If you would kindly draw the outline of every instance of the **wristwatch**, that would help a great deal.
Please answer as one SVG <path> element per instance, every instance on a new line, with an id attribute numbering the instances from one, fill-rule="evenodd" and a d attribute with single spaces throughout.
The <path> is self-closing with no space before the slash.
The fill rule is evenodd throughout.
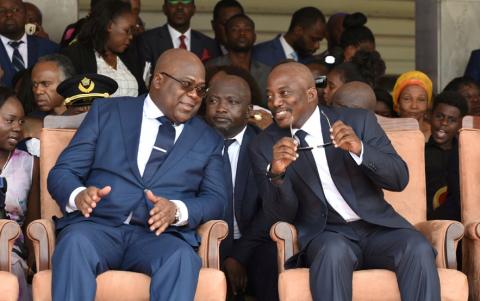
<path id="1" fill-rule="evenodd" d="M 280 180 L 284 178 L 285 174 L 285 172 L 278 174 L 272 173 L 271 170 L 271 164 L 268 164 L 266 170 L 266 174 L 267 178 L 271 181 Z"/>
<path id="2" fill-rule="evenodd" d="M 175 205 L 176 207 L 175 218 L 173 222 L 173 224 L 177 224 L 181 219 L 181 212 L 178 206 L 176 205 Z"/>

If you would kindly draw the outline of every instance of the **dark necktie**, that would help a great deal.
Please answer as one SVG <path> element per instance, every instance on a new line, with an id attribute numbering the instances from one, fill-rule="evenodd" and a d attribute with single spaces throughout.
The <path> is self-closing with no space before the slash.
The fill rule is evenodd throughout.
<path id="1" fill-rule="evenodd" d="M 181 35 L 179 38 L 180 42 L 179 48 L 181 48 L 187 50 L 187 46 L 185 42 L 186 37 L 185 35 Z"/>
<path id="2" fill-rule="evenodd" d="M 295 134 L 299 139 L 300 145 L 298 146 L 303 147 L 307 147 L 309 146 L 305 139 L 305 138 L 307 135 L 307 133 L 303 130 L 299 129 Z"/>
<path id="3" fill-rule="evenodd" d="M 171 121 L 165 116 L 163 116 L 156 119 L 161 123 L 158 132 L 151 154 L 145 168 L 143 175 L 144 182 L 147 184 L 164 161 L 174 144 L 175 134 L 175 130 Z M 130 223 L 133 224 L 146 226 L 148 217 L 148 208 L 147 204 L 148 200 L 144 197 L 142 202 L 134 209 Z"/>
<path id="4" fill-rule="evenodd" d="M 16 72 L 18 72 L 25 69 L 25 64 L 21 55 L 18 48 L 24 42 L 22 41 L 11 41 L 7 43 L 14 49 L 12 59 L 12 65 Z"/>
<path id="5" fill-rule="evenodd" d="M 315 171 L 318 178 L 323 197 L 328 209 L 327 220 L 327 224 L 342 224 L 346 223 L 339 213 L 334 210 L 334 209 L 329 203 L 324 194 L 322 185 L 313 155 L 310 151 L 304 151 L 303 154 L 305 155 L 312 165 Z M 298 130 L 295 134 L 299 139 L 300 147 L 307 147 L 309 146 L 305 139 L 307 133 L 302 130 Z"/>
<path id="6" fill-rule="evenodd" d="M 156 119 L 161 123 L 159 127 L 157 137 L 150 156 L 145 168 L 143 175 L 144 182 L 146 183 L 150 180 L 161 165 L 169 153 L 174 144 L 175 134 L 175 130 L 172 123 L 166 116 L 163 116 Z"/>
<path id="7" fill-rule="evenodd" d="M 228 196 L 227 197 L 227 203 L 225 215 L 225 218 L 228 224 L 229 230 L 229 236 L 233 234 L 233 193 L 232 172 L 228 149 L 236 140 L 234 139 L 225 139 L 224 142 L 223 157 L 225 173 L 226 177 L 227 189 Z"/>

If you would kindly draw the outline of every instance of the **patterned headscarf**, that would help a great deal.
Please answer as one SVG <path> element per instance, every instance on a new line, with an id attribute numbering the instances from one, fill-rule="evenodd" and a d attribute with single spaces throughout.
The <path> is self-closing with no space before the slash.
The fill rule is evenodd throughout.
<path id="1" fill-rule="evenodd" d="M 427 75 L 420 71 L 408 71 L 410 72 L 403 73 L 397 80 L 393 89 L 392 95 L 393 99 L 394 109 L 397 113 L 399 109 L 398 102 L 401 92 L 407 87 L 412 85 L 416 85 L 421 87 L 425 90 L 427 94 L 427 98 L 429 106 L 431 105 L 432 97 L 432 82 Z"/>

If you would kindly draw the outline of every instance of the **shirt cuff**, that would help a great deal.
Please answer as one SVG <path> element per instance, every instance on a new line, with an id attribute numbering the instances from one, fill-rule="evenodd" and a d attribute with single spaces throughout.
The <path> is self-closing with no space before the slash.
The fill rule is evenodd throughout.
<path id="1" fill-rule="evenodd" d="M 363 155 L 364 151 L 363 142 L 361 142 L 361 151 L 360 156 L 358 156 L 355 154 L 351 152 L 349 152 L 350 154 L 357 164 L 357 165 L 361 165 L 363 161 Z"/>
<path id="2" fill-rule="evenodd" d="M 68 213 L 78 210 L 75 201 L 76 196 L 82 191 L 86 189 L 86 187 L 77 187 L 70 195 L 69 200 L 65 208 L 65 211 Z"/>
<path id="3" fill-rule="evenodd" d="M 188 210 L 184 202 L 183 202 L 179 200 L 171 200 L 176 206 L 179 211 L 179 219 L 177 223 L 171 225 L 174 226 L 183 226 L 187 224 L 188 222 Z"/>

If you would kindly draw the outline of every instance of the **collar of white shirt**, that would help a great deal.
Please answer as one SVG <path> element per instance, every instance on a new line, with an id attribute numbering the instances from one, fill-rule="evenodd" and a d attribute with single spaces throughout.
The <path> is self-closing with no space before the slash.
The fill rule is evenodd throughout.
<path id="1" fill-rule="evenodd" d="M 16 41 L 15 40 L 12 40 L 2 35 L 0 35 L 0 38 L 5 47 L 8 45 L 8 42 L 12 41 Z M 27 45 L 27 36 L 25 32 L 24 35 L 18 40 L 17 41 L 23 41 L 23 44 Z"/>
<path id="2" fill-rule="evenodd" d="M 285 40 L 284 35 L 281 35 L 279 39 L 287 59 L 293 59 L 296 61 L 298 61 L 298 56 L 296 52 L 290 44 Z"/>
<path id="3" fill-rule="evenodd" d="M 319 144 L 323 143 L 323 138 L 321 125 L 320 120 L 320 111 L 318 107 L 316 107 L 315 111 L 314 111 L 301 128 L 303 130 L 309 135 L 313 137 L 315 140 L 319 142 Z M 296 132 L 300 129 L 292 129 L 292 137 Z"/>
<path id="4" fill-rule="evenodd" d="M 29 58 L 24 57 L 24 54 L 27 54 L 27 44 L 28 42 L 26 33 L 24 33 L 24 35 L 18 40 L 16 41 L 23 41 L 23 42 L 19 47 L 19 49 L 25 64 L 28 63 L 25 61 Z M 10 60 L 12 59 L 13 53 L 13 48 L 9 45 L 7 44 L 11 41 L 14 41 L 2 35 L 0 35 L 0 39 L 9 56 Z M 23 48 L 24 47 L 25 51 L 23 55 L 22 52 L 20 49 L 21 48 Z"/>
<path id="5" fill-rule="evenodd" d="M 240 131 L 237 135 L 232 138 L 230 138 L 228 139 L 233 139 L 239 144 L 237 145 L 241 145 L 243 140 L 244 135 L 246 131 L 246 128 L 248 127 L 245 126 L 242 131 Z"/>
<path id="6" fill-rule="evenodd" d="M 164 114 L 153 101 L 150 96 L 149 94 L 148 94 L 145 99 L 143 109 L 144 116 L 145 116 L 150 119 L 156 119 L 159 117 L 164 116 Z"/>
<path id="7" fill-rule="evenodd" d="M 185 43 L 187 47 L 187 51 L 191 49 L 190 45 L 191 37 L 191 28 L 190 28 L 184 33 L 182 33 L 178 31 L 168 24 L 167 25 L 167 26 L 169 33 L 171 37 L 174 48 L 179 48 L 180 42 L 179 36 L 183 35 L 187 38 L 185 38 Z"/>

